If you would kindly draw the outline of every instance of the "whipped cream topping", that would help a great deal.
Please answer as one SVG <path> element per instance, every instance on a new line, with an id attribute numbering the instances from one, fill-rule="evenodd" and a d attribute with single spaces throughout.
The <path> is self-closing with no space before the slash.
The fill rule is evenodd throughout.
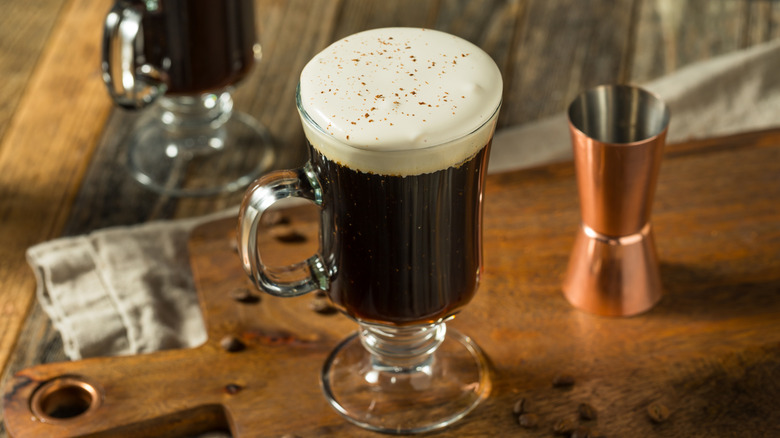
<path id="1" fill-rule="evenodd" d="M 503 88 L 501 74 L 494 61 L 479 47 L 461 38 L 435 30 L 414 28 L 385 28 L 365 31 L 335 42 L 313 58 L 301 72 L 298 102 L 307 139 L 325 156 L 344 165 L 366 172 L 385 173 L 405 175 L 431 172 L 459 164 L 470 157 L 488 142 L 494 129 Z"/>

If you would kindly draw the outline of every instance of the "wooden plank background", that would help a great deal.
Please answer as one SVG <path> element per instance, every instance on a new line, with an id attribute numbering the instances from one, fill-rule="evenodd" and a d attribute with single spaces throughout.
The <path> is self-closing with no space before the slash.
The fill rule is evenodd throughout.
<path id="1" fill-rule="evenodd" d="M 440 29 L 463 37 L 483 47 L 498 63 L 505 78 L 505 101 L 500 120 L 500 128 L 524 123 L 561 111 L 580 90 L 603 82 L 644 82 L 689 64 L 780 37 L 780 2 L 724 0 L 552 0 L 404 0 L 391 2 L 351 0 L 257 0 L 257 20 L 264 59 L 237 90 L 236 107 L 257 117 L 270 128 L 280 147 L 276 168 L 293 166 L 303 162 L 303 140 L 293 98 L 299 72 L 310 57 L 334 39 L 368 28 L 383 26 L 422 26 Z M 24 259 L 24 251 L 30 245 L 63 235 L 76 235 L 107 226 L 198 215 L 236 204 L 240 195 L 181 200 L 151 194 L 127 177 L 117 160 L 123 152 L 121 138 L 136 115 L 113 108 L 100 82 L 99 49 L 103 18 L 111 4 L 111 0 L 1 0 L 0 5 L 0 239 L 0 364 L 5 382 L 9 374 L 30 365 L 64 359 L 60 339 L 34 301 L 34 279 Z"/>

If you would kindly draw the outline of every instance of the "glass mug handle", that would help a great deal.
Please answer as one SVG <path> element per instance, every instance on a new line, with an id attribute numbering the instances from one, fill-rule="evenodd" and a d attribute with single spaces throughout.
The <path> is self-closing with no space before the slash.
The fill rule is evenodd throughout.
<path id="1" fill-rule="evenodd" d="M 282 297 L 294 297 L 318 290 L 327 290 L 329 284 L 330 274 L 324 263 L 320 248 L 317 253 L 305 260 L 288 266 L 277 267 L 264 264 L 257 247 L 257 236 L 261 215 L 277 201 L 290 198 L 302 198 L 313 202 L 321 207 L 322 201 L 320 184 L 311 166 L 307 163 L 304 167 L 296 170 L 284 170 L 271 172 L 255 181 L 246 191 L 240 210 L 237 236 L 239 253 L 244 270 L 252 279 L 258 288 L 269 294 Z"/>
<path id="2" fill-rule="evenodd" d="M 141 25 L 143 13 L 139 8 L 128 4 L 121 0 L 116 2 L 106 17 L 103 37 L 102 54 L 102 77 L 112 98 L 119 106 L 130 109 L 140 109 L 150 104 L 165 92 L 167 87 L 163 79 L 164 73 L 148 63 L 136 67 L 136 49 L 142 42 L 137 39 L 142 38 L 143 30 Z"/>

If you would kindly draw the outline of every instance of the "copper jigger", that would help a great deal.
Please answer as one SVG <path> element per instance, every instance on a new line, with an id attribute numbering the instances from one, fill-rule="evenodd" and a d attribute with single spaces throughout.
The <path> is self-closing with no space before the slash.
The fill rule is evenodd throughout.
<path id="1" fill-rule="evenodd" d="M 571 255 L 563 287 L 564 294 L 571 304 L 585 311 L 604 316 L 630 316 L 649 310 L 662 296 L 658 262 L 650 219 L 656 183 L 660 167 L 670 115 L 667 105 L 656 96 L 638 87 L 621 85 L 604 85 L 585 91 L 572 102 L 568 110 L 569 126 L 572 139 L 582 220 Z"/>

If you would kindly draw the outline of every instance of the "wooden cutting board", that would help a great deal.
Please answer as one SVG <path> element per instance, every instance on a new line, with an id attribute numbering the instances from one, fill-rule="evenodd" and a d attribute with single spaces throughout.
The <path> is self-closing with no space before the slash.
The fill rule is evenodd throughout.
<path id="1" fill-rule="evenodd" d="M 476 298 L 451 324 L 480 344 L 492 361 L 493 388 L 490 398 L 462 421 L 435 436 L 551 436 L 554 424 L 562 420 L 589 427 L 606 436 L 777 436 L 780 431 L 780 227 L 780 131 L 765 131 L 668 147 L 662 168 L 652 216 L 666 295 L 654 309 L 638 317 L 617 319 L 592 316 L 572 308 L 561 295 L 560 286 L 579 219 L 574 172 L 570 162 L 489 177 L 486 196 L 484 239 L 485 275 Z M 240 267 L 233 243 L 235 220 L 206 223 L 191 235 L 190 258 L 210 339 L 201 347 L 129 357 L 98 358 L 36 366 L 17 373 L 4 390 L 3 407 L 7 429 L 15 437 L 98 436 L 176 436 L 217 429 L 228 430 L 235 436 L 376 436 L 349 424 L 330 408 L 319 389 L 319 370 L 329 351 L 356 326 L 345 317 L 327 312 L 314 295 L 286 300 L 263 295 L 238 301 L 235 295 L 252 286 Z M 317 216 L 313 208 L 297 207 L 279 211 L 263 236 L 264 252 L 280 263 L 301 259 L 316 248 Z M 512 413 L 513 404 L 522 397 L 539 422 L 535 428 L 521 429 Z M 580 403 L 588 403 L 598 412 L 595 420 L 580 420 L 577 410 Z M 648 412 L 662 405 L 669 417 L 655 423 Z M 575 382 L 564 389 L 552 383 L 561 374 L 569 374 Z M 239 341 L 240 351 L 225 351 L 226 336 Z"/>

